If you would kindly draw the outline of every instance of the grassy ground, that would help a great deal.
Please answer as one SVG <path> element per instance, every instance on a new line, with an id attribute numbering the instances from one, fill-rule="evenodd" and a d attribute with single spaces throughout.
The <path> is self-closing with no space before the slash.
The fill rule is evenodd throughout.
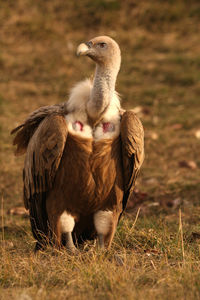
<path id="1" fill-rule="evenodd" d="M 200 44 L 199 40 L 200 20 L 200 1 L 157 1 L 121 1 L 117 0 L 49 1 L 6 1 L 0 0 L 0 159 L 1 224 L 0 261 L 0 299 L 7 299 L 94 299 L 198 299 L 200 295 L 200 216 L 199 200 L 200 196 L 200 160 L 199 151 L 200 141 L 197 134 L 200 129 L 199 117 L 200 113 L 199 97 L 200 91 Z M 135 108 L 141 118 L 145 128 L 145 140 L 146 158 L 136 187 L 142 195 L 135 208 L 129 211 L 120 223 L 111 251 L 107 253 L 98 253 L 94 245 L 90 245 L 78 257 L 71 257 L 64 252 L 60 252 L 50 249 L 36 258 L 32 253 L 34 243 L 27 218 L 6 214 L 10 208 L 22 205 L 22 175 L 23 158 L 14 158 L 10 130 L 24 120 L 27 114 L 40 106 L 62 102 L 66 99 L 70 88 L 78 81 L 92 74 L 94 67 L 92 61 L 76 58 L 75 53 L 78 44 L 100 34 L 110 35 L 118 41 L 122 50 L 122 66 L 118 79 L 117 90 L 122 96 L 122 103 L 125 108 Z"/>

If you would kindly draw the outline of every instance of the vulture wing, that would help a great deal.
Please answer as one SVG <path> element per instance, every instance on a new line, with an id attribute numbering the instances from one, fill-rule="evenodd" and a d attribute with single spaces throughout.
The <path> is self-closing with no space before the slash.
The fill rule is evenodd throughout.
<path id="1" fill-rule="evenodd" d="M 35 131 L 43 119 L 48 116 L 52 114 L 56 114 L 61 113 L 63 112 L 65 108 L 64 103 L 63 104 L 59 104 L 50 106 L 45 106 L 41 107 L 30 114 L 25 122 L 17 127 L 11 131 L 11 135 L 17 133 L 13 141 L 13 144 L 18 146 L 15 152 L 16 155 L 21 155 L 25 153 L 29 142 Z"/>
<path id="2" fill-rule="evenodd" d="M 46 210 L 46 192 L 52 187 L 57 169 L 58 169 L 66 141 L 67 135 L 67 125 L 63 115 L 55 112 L 47 114 L 42 120 L 38 121 L 33 118 L 32 125 L 30 121 L 27 126 L 26 122 L 21 127 L 17 127 L 20 129 L 13 142 L 19 147 L 17 149 L 20 154 L 26 150 L 26 154 L 23 173 L 24 187 L 24 200 L 25 206 L 30 212 L 32 230 L 35 238 L 41 243 L 48 234 L 48 222 Z M 26 133 L 29 133 L 28 137 L 26 137 Z"/>
<path id="3" fill-rule="evenodd" d="M 40 124 L 33 135 L 28 145 L 27 150 L 24 167 L 24 194 L 25 206 L 27 209 L 30 208 L 31 203 L 30 199 L 36 194 L 47 192 L 52 186 L 62 155 L 66 141 L 67 135 L 67 125 L 65 120 L 63 116 L 59 115 L 52 115 L 45 118 Z"/>
<path id="4" fill-rule="evenodd" d="M 133 111 L 127 111 L 123 113 L 121 121 L 121 127 L 122 153 L 123 168 L 124 178 L 124 189 L 123 206 L 123 210 L 125 209 L 129 196 L 133 190 L 135 185 L 135 181 L 139 170 L 143 162 L 144 158 L 144 132 L 142 124 L 138 117 L 137 117 Z"/>

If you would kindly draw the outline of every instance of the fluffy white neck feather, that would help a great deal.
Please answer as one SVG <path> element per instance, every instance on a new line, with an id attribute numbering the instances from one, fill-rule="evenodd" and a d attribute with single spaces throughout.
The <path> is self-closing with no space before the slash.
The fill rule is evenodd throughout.
<path id="1" fill-rule="evenodd" d="M 87 80 L 82 81 L 75 85 L 72 89 L 70 94 L 69 99 L 67 102 L 67 108 L 68 112 L 81 112 L 86 114 L 87 112 L 88 103 L 91 103 L 91 97 L 93 86 L 93 82 L 89 79 L 85 79 Z M 105 116 L 109 114 L 111 116 L 118 115 L 121 107 L 120 104 L 120 100 L 118 95 L 116 91 L 113 91 L 110 97 L 108 106 L 104 113 L 102 117 L 107 117 Z"/>
<path id="2" fill-rule="evenodd" d="M 114 91 L 110 100 L 110 102 L 104 113 L 101 115 L 101 119 L 100 123 L 96 124 L 95 127 L 91 127 L 88 121 L 87 105 L 90 100 L 93 85 L 91 80 L 87 79 L 79 83 L 72 89 L 70 95 L 69 99 L 67 103 L 67 109 L 68 113 L 65 117 L 68 125 L 68 129 L 71 133 L 79 136 L 83 138 L 92 138 L 97 141 L 97 140 L 114 138 L 118 136 L 120 131 L 120 111 L 121 109 L 118 94 Z M 110 125 L 108 132 L 104 132 L 103 127 L 106 123 Z M 80 128 L 80 124 L 82 124 L 82 128 Z M 77 122 L 79 125 L 78 127 Z"/>

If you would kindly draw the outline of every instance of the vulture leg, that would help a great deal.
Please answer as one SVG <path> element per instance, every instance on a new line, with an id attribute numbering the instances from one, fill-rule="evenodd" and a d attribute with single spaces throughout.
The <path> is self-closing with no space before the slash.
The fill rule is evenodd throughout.
<path id="1" fill-rule="evenodd" d="M 104 236 L 103 234 L 98 234 L 98 245 L 100 249 L 105 249 Z"/>
<path id="2" fill-rule="evenodd" d="M 74 244 L 72 237 L 72 232 L 66 232 L 62 234 L 63 239 L 65 242 L 66 249 L 70 252 L 69 253 L 75 254 L 78 251 Z"/>
<path id="3" fill-rule="evenodd" d="M 62 234 L 62 237 L 65 243 L 66 248 L 69 252 L 74 254 L 78 251 L 74 244 L 72 236 L 72 232 L 74 228 L 75 224 L 74 217 L 73 217 L 65 211 L 64 211 L 60 217 L 60 226 Z"/>
<path id="4" fill-rule="evenodd" d="M 96 232 L 97 230 L 99 248 L 102 249 L 111 247 L 110 246 L 115 232 L 116 226 L 116 222 L 114 222 L 113 213 L 114 212 L 107 210 L 109 211 L 99 211 L 94 214 L 94 221 Z"/>
<path id="5" fill-rule="evenodd" d="M 50 229 L 51 229 L 53 237 L 53 241 L 56 247 L 60 248 L 63 240 L 63 243 L 69 251 L 71 253 L 75 253 L 77 249 L 73 243 L 72 234 L 75 225 L 75 221 L 73 216 L 61 207 L 55 202 L 55 195 L 53 194 L 51 195 L 50 195 L 46 204 L 47 212 L 50 225 Z"/>

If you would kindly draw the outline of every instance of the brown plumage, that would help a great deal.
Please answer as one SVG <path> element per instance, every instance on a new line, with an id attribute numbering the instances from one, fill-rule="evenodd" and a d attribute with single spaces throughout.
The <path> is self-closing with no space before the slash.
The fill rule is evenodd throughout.
<path id="1" fill-rule="evenodd" d="M 97 63 L 96 76 L 93 82 L 87 81 L 80 84 L 72 91 L 69 101 L 63 104 L 43 107 L 32 113 L 24 123 L 11 132 L 16 134 L 14 142 L 17 147 L 16 154 L 20 155 L 26 152 L 23 175 L 24 185 L 24 200 L 25 206 L 30 212 L 30 217 L 33 234 L 37 241 L 36 250 L 45 246 L 46 242 L 51 242 L 59 247 L 63 244 L 71 251 L 75 251 L 74 242 L 78 243 L 98 237 L 100 247 L 110 247 L 117 224 L 134 186 L 137 175 L 144 158 L 143 127 L 136 115 L 131 111 L 122 112 L 116 92 L 112 89 L 111 80 L 115 82 L 120 63 L 120 53 L 117 43 L 107 37 L 99 37 L 79 46 L 79 54 L 91 57 Z M 104 43 L 106 47 L 103 53 L 104 60 L 101 53 Z M 110 64 L 115 59 L 116 65 Z M 109 61 L 106 52 L 111 56 Z M 106 63 L 102 68 L 102 61 Z M 98 70 L 100 64 L 102 69 Z"/>

